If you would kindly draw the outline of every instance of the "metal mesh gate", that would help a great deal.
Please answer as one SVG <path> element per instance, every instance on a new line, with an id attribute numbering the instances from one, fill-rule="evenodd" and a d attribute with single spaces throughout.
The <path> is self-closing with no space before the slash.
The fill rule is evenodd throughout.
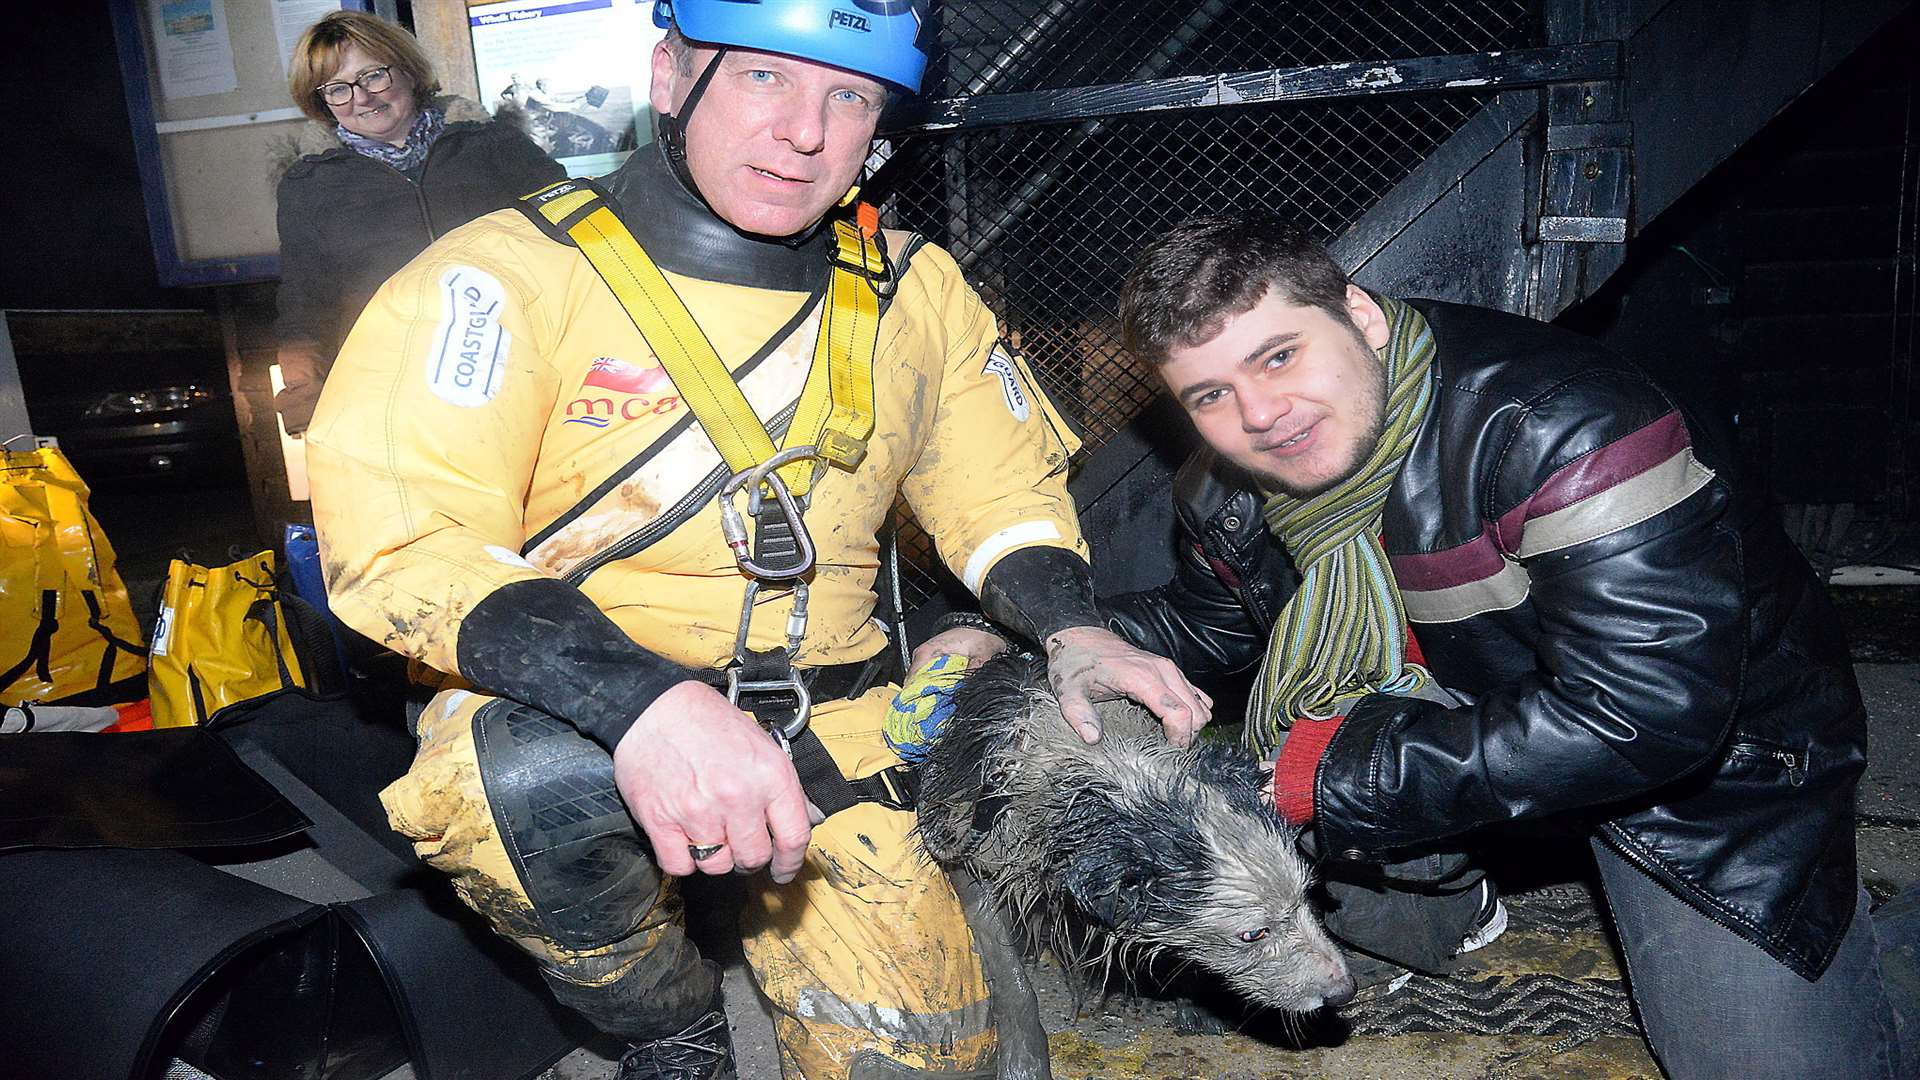
<path id="1" fill-rule="evenodd" d="M 872 186 L 891 225 L 921 232 L 953 253 L 1051 397 L 1093 450 L 1131 420 L 1159 391 L 1152 372 L 1122 351 L 1116 333 L 1115 297 L 1136 250 L 1146 239 L 1183 218 L 1215 208 L 1265 206 L 1293 215 L 1324 241 L 1339 235 L 1478 108 L 1484 95 L 1459 93 L 1269 105 L 902 137 Z M 941 48 L 928 78 L 928 96 L 951 97 L 1044 90 L 1241 71 L 1522 48 L 1537 42 L 1527 0 L 1293 0 L 1261 2 L 1130 0 L 948 0 L 935 6 Z M 941 589 L 944 576 L 927 538 L 909 520 L 901 531 L 906 600 L 915 605 Z"/>

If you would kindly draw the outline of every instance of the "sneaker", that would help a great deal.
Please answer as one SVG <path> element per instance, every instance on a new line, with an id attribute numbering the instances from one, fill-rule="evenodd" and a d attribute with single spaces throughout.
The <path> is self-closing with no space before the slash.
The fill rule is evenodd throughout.
<path id="1" fill-rule="evenodd" d="M 729 1026 L 723 1009 L 716 1006 L 677 1034 L 632 1045 L 621 1058 L 616 1080 L 737 1080 Z"/>
<path id="2" fill-rule="evenodd" d="M 1482 949 L 1500 937 L 1508 929 L 1509 917 L 1507 910 L 1495 891 L 1491 881 L 1483 878 L 1479 885 L 1481 896 L 1480 909 L 1471 928 L 1463 938 L 1461 946 L 1455 955 L 1460 956 Z"/>

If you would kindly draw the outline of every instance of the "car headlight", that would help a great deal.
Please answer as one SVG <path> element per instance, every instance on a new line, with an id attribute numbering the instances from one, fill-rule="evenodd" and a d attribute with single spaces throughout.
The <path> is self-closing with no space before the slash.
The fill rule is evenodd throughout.
<path id="1" fill-rule="evenodd" d="M 86 415 L 93 417 L 132 415 L 170 411 L 188 408 L 212 401 L 215 395 L 209 390 L 190 384 L 112 392 L 86 408 Z"/>

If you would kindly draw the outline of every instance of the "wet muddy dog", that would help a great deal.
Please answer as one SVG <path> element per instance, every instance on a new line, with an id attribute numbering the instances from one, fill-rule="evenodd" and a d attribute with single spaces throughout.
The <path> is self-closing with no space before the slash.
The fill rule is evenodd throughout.
<path id="1" fill-rule="evenodd" d="M 979 879 L 1018 927 L 1069 964 L 1098 971 L 1167 953 L 1214 973 L 1250 1003 L 1299 1013 L 1350 999 L 1354 981 L 1309 904 L 1310 872 L 1291 829 L 1260 798 L 1266 770 L 1240 747 L 1200 739 L 1186 750 L 1170 745 L 1152 714 L 1129 701 L 1099 705 L 1104 734 L 1099 744 L 1088 745 L 1066 724 L 1045 680 L 1043 664 L 1029 656 L 1005 656 L 984 665 L 959 686 L 955 709 L 921 768 L 918 833 L 924 849 L 944 866 L 964 868 Z"/>

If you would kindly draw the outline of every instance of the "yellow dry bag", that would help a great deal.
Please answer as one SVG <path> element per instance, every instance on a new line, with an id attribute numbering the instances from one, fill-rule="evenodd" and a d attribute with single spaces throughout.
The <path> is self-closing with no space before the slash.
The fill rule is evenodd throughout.
<path id="1" fill-rule="evenodd" d="M 282 593 L 277 581 L 275 553 L 268 550 L 222 567 L 205 567 L 180 559 L 171 563 L 154 629 L 148 681 L 155 727 L 173 727 L 207 723 L 231 706 L 262 701 L 290 690 L 325 697 L 330 691 L 314 685 L 316 678 L 329 679 L 311 653 L 312 629 L 291 609 L 299 601 Z"/>
<path id="2" fill-rule="evenodd" d="M 141 680 L 144 667 L 140 629 L 117 571 L 112 547 L 88 509 L 88 488 L 58 448 L 45 447 L 27 451 L 0 451 L 0 704 L 45 703 L 104 705 L 139 699 L 145 694 Z"/>

